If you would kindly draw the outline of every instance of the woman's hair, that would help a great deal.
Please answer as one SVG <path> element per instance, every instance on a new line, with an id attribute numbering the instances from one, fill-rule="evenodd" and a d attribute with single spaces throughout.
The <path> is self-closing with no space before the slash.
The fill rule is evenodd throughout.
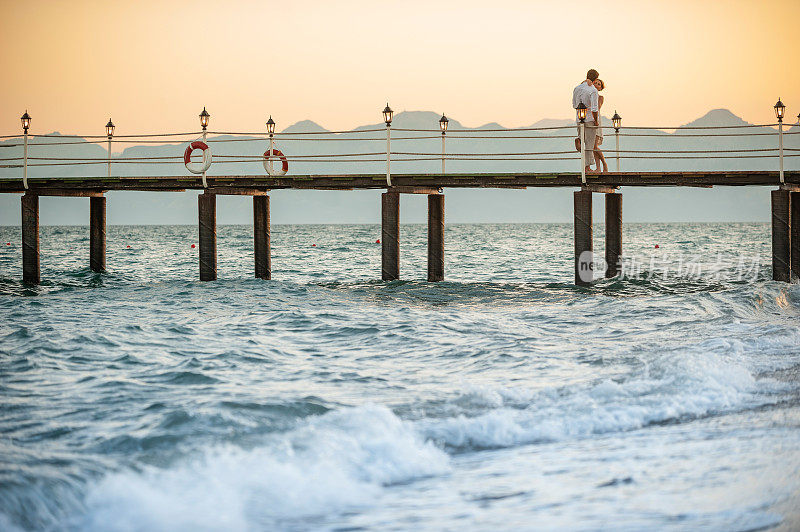
<path id="1" fill-rule="evenodd" d="M 599 81 L 600 85 L 600 89 L 598 90 L 603 90 L 605 87 L 605 85 L 601 78 L 596 81 Z"/>

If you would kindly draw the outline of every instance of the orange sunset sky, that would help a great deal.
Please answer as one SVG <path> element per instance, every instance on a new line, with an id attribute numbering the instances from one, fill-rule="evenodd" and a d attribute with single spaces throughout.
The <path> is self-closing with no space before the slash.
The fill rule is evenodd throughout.
<path id="1" fill-rule="evenodd" d="M 800 108 L 800 70 L 798 66 L 800 1 L 602 1 L 584 2 L 485 1 L 289 1 L 271 2 L 137 1 L 133 2 L 2 0 L 0 6 L 1 71 L 0 96 L 0 135 L 19 132 L 19 116 L 27 109 L 33 117 L 32 133 L 50 132 L 99 134 L 110 115 L 120 134 L 197 130 L 197 113 L 206 105 L 212 116 L 211 130 L 261 131 L 269 113 L 278 121 L 278 129 L 309 118 L 332 130 L 380 122 L 380 111 L 388 100 L 395 110 L 441 111 L 471 127 L 494 121 L 509 127 L 528 125 L 542 118 L 570 118 L 570 93 L 589 67 L 597 67 L 606 83 L 607 115 L 617 108 L 627 124 L 666 126 L 686 123 L 713 108 L 725 107 L 752 123 L 774 122 L 772 106 L 780 95 L 793 123 Z"/>

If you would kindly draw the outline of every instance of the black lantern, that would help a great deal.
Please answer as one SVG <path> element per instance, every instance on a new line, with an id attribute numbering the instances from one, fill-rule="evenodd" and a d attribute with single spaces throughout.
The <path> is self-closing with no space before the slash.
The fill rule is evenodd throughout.
<path id="1" fill-rule="evenodd" d="M 784 118 L 785 112 L 786 107 L 785 106 L 780 99 L 777 102 L 774 106 L 775 113 L 776 117 L 779 122 L 782 122 L 783 118 Z"/>
<path id="2" fill-rule="evenodd" d="M 581 123 L 584 123 L 586 116 L 587 109 L 585 105 L 581 102 L 576 109 L 578 113 L 578 117 Z"/>
<path id="3" fill-rule="evenodd" d="M 443 114 L 441 118 L 439 120 L 439 125 L 443 135 L 447 130 L 449 121 L 445 115 Z"/>
<path id="4" fill-rule="evenodd" d="M 202 129 L 205 131 L 206 130 L 209 123 L 210 115 L 206 110 L 205 106 L 199 116 Z"/>
<path id="5" fill-rule="evenodd" d="M 621 126 L 621 118 L 616 111 L 612 117 L 612 122 L 614 129 L 618 132 Z"/>
<path id="6" fill-rule="evenodd" d="M 112 121 L 110 117 L 109 120 L 105 127 L 108 139 L 112 139 L 113 135 L 114 135 L 115 126 Z"/>
<path id="7" fill-rule="evenodd" d="M 389 107 L 388 103 L 383 111 L 383 115 L 384 121 L 387 127 L 391 124 L 393 116 L 393 110 Z"/>
<path id="8" fill-rule="evenodd" d="M 26 109 L 26 112 L 21 116 L 21 120 L 22 126 L 24 131 L 27 132 L 27 131 L 30 126 L 31 118 Z"/>
<path id="9" fill-rule="evenodd" d="M 274 135 L 275 127 L 276 124 L 271 115 L 266 123 L 267 130 L 270 136 Z"/>

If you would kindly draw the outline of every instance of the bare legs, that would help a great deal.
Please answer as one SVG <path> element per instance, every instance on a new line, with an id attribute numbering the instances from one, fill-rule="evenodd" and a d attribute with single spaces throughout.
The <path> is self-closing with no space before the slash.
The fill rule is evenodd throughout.
<path id="1" fill-rule="evenodd" d="M 596 165 L 599 173 L 602 164 L 602 172 L 604 173 L 608 172 L 608 167 L 603 153 L 600 147 L 600 143 L 602 142 L 599 137 L 596 141 L 593 153 Z"/>
<path id="2" fill-rule="evenodd" d="M 585 174 L 593 174 L 600 173 L 600 163 L 597 156 L 597 144 L 595 141 L 595 147 L 593 152 L 587 152 L 588 155 L 586 159 Z M 574 138 L 575 146 L 576 151 L 580 153 L 581 149 L 581 143 L 580 138 Z M 592 158 L 594 158 L 596 164 L 597 170 L 592 170 L 591 163 Z M 604 169 L 603 171 L 608 171 L 605 162 L 604 158 L 602 158 L 602 152 L 600 155 Z"/>

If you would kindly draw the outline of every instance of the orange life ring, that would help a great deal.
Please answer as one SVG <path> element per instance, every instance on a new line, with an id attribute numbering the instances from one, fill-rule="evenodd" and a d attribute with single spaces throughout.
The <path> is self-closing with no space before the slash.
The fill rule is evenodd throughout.
<path id="1" fill-rule="evenodd" d="M 280 150 L 276 149 L 269 149 L 263 153 L 263 165 L 268 174 L 282 176 L 287 174 L 289 168 L 288 160 Z M 280 170 L 271 169 L 271 165 L 269 163 L 273 157 L 281 158 L 282 166 Z"/>
<path id="2" fill-rule="evenodd" d="M 199 141 L 193 141 L 186 149 L 184 153 L 184 164 L 189 171 L 196 174 L 200 174 L 206 172 L 212 164 L 212 155 L 209 147 L 205 142 Z M 191 154 L 195 149 L 199 149 L 203 151 L 203 159 L 202 163 L 191 163 Z"/>

